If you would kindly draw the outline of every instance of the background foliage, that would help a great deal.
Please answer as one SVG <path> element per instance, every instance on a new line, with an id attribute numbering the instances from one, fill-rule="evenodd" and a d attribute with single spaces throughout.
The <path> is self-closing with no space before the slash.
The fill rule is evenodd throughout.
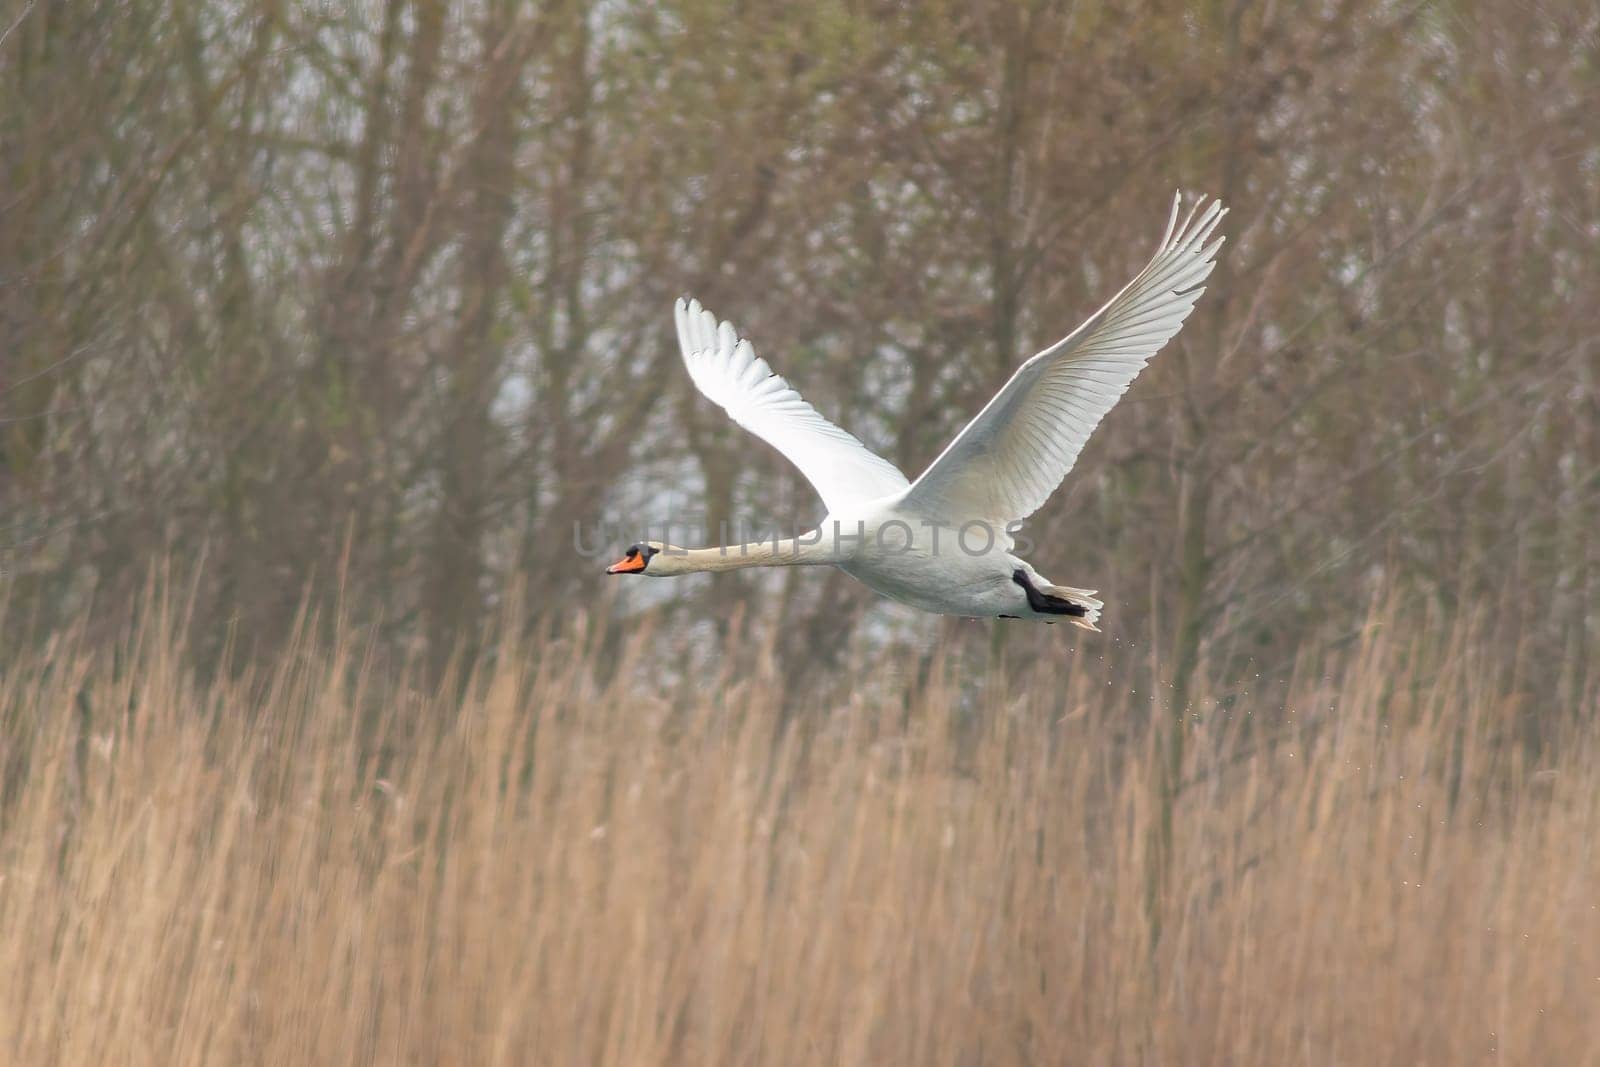
<path id="1" fill-rule="evenodd" d="M 573 530 L 681 514 L 814 521 L 821 508 L 795 472 L 694 395 L 672 344 L 670 300 L 690 292 L 732 320 L 820 407 L 915 474 L 1026 355 L 1071 328 L 1144 262 L 1176 185 L 1228 201 L 1230 244 L 1200 311 L 1099 432 L 1067 486 L 1031 525 L 1041 570 L 1106 593 L 1113 634 L 1155 648 L 1182 696 L 1205 649 L 1231 662 L 1285 662 L 1311 636 L 1351 630 L 1380 587 L 1444 609 L 1487 608 L 1514 687 L 1570 709 L 1593 688 L 1600 472 L 1600 18 L 1590 5 L 1339 0 L 1314 6 L 1261 3 L 628 3 L 382 0 L 352 5 L 152 1 L 24 4 L 0 28 L 0 563 L 13 616 L 0 656 L 85 611 L 128 602 L 157 557 L 203 560 L 197 655 L 281 644 L 305 592 L 376 626 L 390 644 L 427 647 L 437 668 L 513 595 L 534 623 L 619 594 L 637 611 L 649 597 L 603 584 Z M 783 622 L 778 654 L 790 673 L 839 664 L 852 640 L 976 631 L 905 618 L 838 574 L 697 579 L 657 607 L 716 643 Z M 1052 649 L 1045 630 L 1009 639 Z"/>
<path id="2" fill-rule="evenodd" d="M 25 0 L 0 8 L 0 1062 L 1023 1062 L 1597 1062 L 1600 612 L 1600 14 L 1592 4 L 1437 0 L 746 2 Z M 672 338 L 671 300 L 691 293 L 734 322 L 820 409 L 915 474 L 1027 356 L 1072 328 L 1148 258 L 1175 186 L 1227 201 L 1229 245 L 1197 314 L 1112 414 L 1028 532 L 1040 570 L 1107 599 L 1106 634 L 913 616 L 836 573 L 746 573 L 660 584 L 602 579 L 597 555 L 667 517 L 807 523 L 822 509 L 796 472 L 693 393 Z"/>

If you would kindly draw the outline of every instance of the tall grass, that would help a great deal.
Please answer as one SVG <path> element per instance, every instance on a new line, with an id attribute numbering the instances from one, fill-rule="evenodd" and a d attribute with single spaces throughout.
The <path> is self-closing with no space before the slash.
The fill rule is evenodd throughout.
<path id="1" fill-rule="evenodd" d="M 1295 664 L 1282 697 L 1202 692 L 1193 709 L 1168 871 L 1153 877 L 1162 722 L 1147 696 L 1085 668 L 975 672 L 937 655 L 926 678 L 901 682 L 863 665 L 851 698 L 790 717 L 764 658 L 685 697 L 659 681 L 673 641 L 644 631 L 617 645 L 582 623 L 552 640 L 512 642 L 440 696 L 366 655 L 356 639 L 300 640 L 276 668 L 203 684 L 189 671 L 181 627 L 160 607 L 114 650 L 67 637 L 0 674 L 4 753 L 0 825 L 0 1059 L 17 1064 L 557 1063 L 1150 1064 L 1600 1063 L 1600 769 L 1594 728 L 1580 719 L 1538 759 L 1518 740 L 1516 695 L 1497 691 L 1494 655 L 1465 622 L 1428 638 L 1380 612 L 1358 643 Z"/>

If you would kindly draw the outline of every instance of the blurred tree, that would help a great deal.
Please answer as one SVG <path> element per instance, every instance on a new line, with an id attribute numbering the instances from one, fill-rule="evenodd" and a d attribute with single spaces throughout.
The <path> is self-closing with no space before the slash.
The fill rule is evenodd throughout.
<path id="1" fill-rule="evenodd" d="M 1036 561 L 1052 576 L 1105 591 L 1115 637 L 1143 642 L 1178 764 L 1196 662 L 1231 659 L 1239 673 L 1287 661 L 1307 635 L 1362 617 L 1367 596 L 1393 579 L 1445 609 L 1492 615 L 1532 709 L 1571 707 L 1593 689 L 1600 431 L 1598 15 L 1580 3 L 1525 9 L 1347 0 L 1328 6 L 1015 3 L 630 3 L 379 0 L 352 9 L 187 2 L 29 4 L 0 17 L 0 534 L 7 599 L 43 633 L 95 602 L 125 601 L 161 555 L 205 561 L 194 610 L 210 647 L 273 647 L 294 627 L 304 591 L 446 661 L 510 595 L 540 618 L 620 594 L 574 546 L 574 528 L 688 512 L 711 520 L 812 521 L 821 511 L 798 475 L 696 396 L 677 364 L 669 301 L 690 292 L 733 321 L 820 407 L 915 474 L 1029 353 L 1071 329 L 1145 260 L 1174 185 L 1228 201 L 1230 246 L 1196 317 L 1105 423 L 1064 489 L 1031 523 Z M 926 633 L 839 576 L 785 572 L 676 586 L 662 612 L 734 638 L 768 631 L 795 682 L 876 644 Z M 1061 656 L 1056 632 L 1015 630 L 1012 653 Z M 988 649 L 987 629 L 943 623 L 948 634 Z"/>

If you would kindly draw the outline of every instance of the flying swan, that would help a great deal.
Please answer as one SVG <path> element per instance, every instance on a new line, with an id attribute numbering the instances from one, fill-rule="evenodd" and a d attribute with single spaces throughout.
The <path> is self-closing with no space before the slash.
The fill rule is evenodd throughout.
<path id="1" fill-rule="evenodd" d="M 958 616 L 1068 621 L 1094 631 L 1103 605 L 1092 591 L 1053 585 L 1013 552 L 1012 532 L 1045 502 L 1068 474 L 1091 433 L 1153 356 L 1177 333 L 1200 297 L 1224 237 L 1210 238 L 1226 212 L 1218 201 L 1198 203 L 1179 224 L 1181 193 L 1175 198 L 1165 235 L 1149 264 L 1116 296 L 1067 337 L 1030 358 L 915 481 L 818 413 L 734 331 L 695 301 L 676 301 L 676 322 L 682 357 L 695 386 L 742 427 L 773 446 L 798 467 L 822 498 L 828 513 L 816 530 L 795 538 L 691 550 L 651 541 L 634 545 L 605 573 L 668 576 L 762 566 L 835 565 L 886 597 L 925 611 Z"/>

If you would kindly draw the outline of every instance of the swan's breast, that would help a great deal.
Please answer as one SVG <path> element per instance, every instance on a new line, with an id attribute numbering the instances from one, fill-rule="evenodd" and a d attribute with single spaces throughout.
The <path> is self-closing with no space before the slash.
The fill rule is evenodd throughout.
<path id="1" fill-rule="evenodd" d="M 983 616 L 1016 611 L 1020 592 L 1010 578 L 1014 563 L 1009 556 L 1010 540 L 999 530 L 992 535 L 975 525 L 964 529 L 941 526 L 902 515 L 880 515 L 875 522 L 842 530 L 851 536 L 841 541 L 840 567 L 882 595 L 927 611 L 945 614 Z"/>

